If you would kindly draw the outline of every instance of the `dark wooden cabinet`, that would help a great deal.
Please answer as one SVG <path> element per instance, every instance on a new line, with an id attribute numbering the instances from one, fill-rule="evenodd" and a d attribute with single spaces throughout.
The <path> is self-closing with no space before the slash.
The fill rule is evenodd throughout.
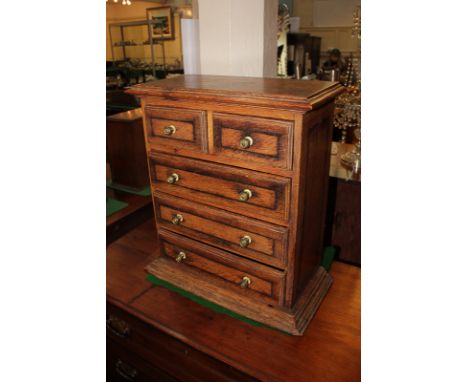
<path id="1" fill-rule="evenodd" d="M 331 284 L 331 277 L 320 265 L 322 256 L 334 99 L 343 89 L 340 84 L 320 81 L 300 81 L 277 79 L 191 75 L 137 85 L 128 91 L 140 97 L 143 111 L 147 153 L 159 239 L 157 256 L 148 267 L 148 271 L 174 285 L 252 319 L 297 335 L 303 333 Z"/>
<path id="2" fill-rule="evenodd" d="M 328 244 L 338 247 L 338 259 L 356 265 L 361 265 L 361 183 L 358 181 L 348 181 L 337 178 L 330 178 L 329 195 L 330 200 L 329 207 L 328 228 L 326 238 Z"/>
<path id="3" fill-rule="evenodd" d="M 107 117 L 106 125 L 106 137 L 107 159 L 111 169 L 112 177 L 112 182 L 136 189 L 140 189 L 149 185 L 149 180 L 146 159 L 145 140 L 143 130 L 142 114 L 141 109 L 135 109 Z"/>

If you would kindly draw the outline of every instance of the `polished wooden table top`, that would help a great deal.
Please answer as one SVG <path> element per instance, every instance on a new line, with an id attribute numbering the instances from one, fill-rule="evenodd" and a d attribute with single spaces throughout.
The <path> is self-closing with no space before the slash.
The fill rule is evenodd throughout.
<path id="1" fill-rule="evenodd" d="M 157 287 L 146 281 L 144 268 L 151 260 L 157 244 L 156 239 L 154 221 L 149 220 L 109 246 L 107 254 L 107 293 L 109 301 L 162 331 L 180 340 L 197 349 L 261 380 L 270 381 L 308 381 L 351 382 L 360 380 L 360 268 L 337 262 L 333 263 L 331 272 L 334 282 L 328 294 L 303 336 L 290 336 L 274 330 L 254 326 L 210 310 L 161 287 Z"/>
<path id="2" fill-rule="evenodd" d="M 133 121 L 139 119 L 143 117 L 142 109 L 141 108 L 137 108 L 135 109 L 134 109 L 115 114 L 111 115 L 107 117 L 107 120 L 120 121 L 126 122 Z"/>

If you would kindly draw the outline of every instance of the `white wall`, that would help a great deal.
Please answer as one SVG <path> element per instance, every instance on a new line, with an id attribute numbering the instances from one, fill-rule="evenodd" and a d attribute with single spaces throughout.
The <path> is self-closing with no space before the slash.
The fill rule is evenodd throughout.
<path id="1" fill-rule="evenodd" d="M 276 36 L 276 12 L 271 12 L 271 8 L 277 9 L 277 0 L 199 0 L 198 5 L 200 37 L 200 54 L 201 74 L 208 74 L 246 76 L 253 77 L 274 76 L 276 65 L 276 43 L 272 43 L 272 35 Z"/>

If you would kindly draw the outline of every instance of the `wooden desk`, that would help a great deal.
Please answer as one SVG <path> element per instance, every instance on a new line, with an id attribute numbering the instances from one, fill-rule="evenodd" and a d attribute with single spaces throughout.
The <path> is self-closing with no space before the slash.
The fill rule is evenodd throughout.
<path id="1" fill-rule="evenodd" d="M 334 282 L 328 294 L 303 336 L 290 336 L 274 330 L 254 326 L 212 311 L 161 287 L 157 287 L 146 281 L 144 268 L 151 260 L 156 247 L 155 223 L 151 219 L 109 246 L 107 254 L 107 281 L 108 323 L 112 327 L 108 330 L 109 372 L 113 380 L 124 380 L 121 374 L 135 371 L 134 380 L 149 381 L 179 380 L 184 381 L 250 381 L 254 380 L 299 382 L 304 381 L 351 382 L 360 380 L 360 269 L 343 263 L 334 263 L 331 272 Z M 121 335 L 116 335 L 112 326 L 112 319 L 116 320 Z M 122 332 L 125 323 L 129 328 Z"/>

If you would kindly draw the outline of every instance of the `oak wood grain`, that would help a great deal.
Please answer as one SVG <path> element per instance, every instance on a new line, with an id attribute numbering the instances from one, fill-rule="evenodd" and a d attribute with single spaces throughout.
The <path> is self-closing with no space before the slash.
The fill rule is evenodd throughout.
<path id="1" fill-rule="evenodd" d="M 182 274 L 186 273 L 185 265 L 191 267 L 202 272 L 190 272 L 200 283 L 205 277 L 204 272 L 214 276 L 213 280 L 219 287 L 228 289 L 233 292 L 249 298 L 258 298 L 257 294 L 259 293 L 274 301 L 281 300 L 282 296 L 284 277 L 284 273 L 280 271 L 246 259 L 238 258 L 234 255 L 205 245 L 168 231 L 159 230 L 161 258 L 158 258 L 150 265 L 152 269 L 162 267 L 161 261 L 165 262 L 164 266 L 171 267 L 175 270 L 182 270 Z M 183 275 L 181 282 L 171 281 L 185 290 L 189 282 Z M 243 278 L 248 276 L 251 281 L 250 285 L 244 289 L 239 286 Z M 186 254 L 186 259 L 178 263 L 174 260 L 181 251 Z M 163 280 L 168 278 L 162 276 Z M 224 281 L 217 280 L 216 277 Z"/>
<path id="2" fill-rule="evenodd" d="M 146 281 L 143 266 L 153 256 L 157 237 L 154 231 L 154 222 L 149 221 L 108 247 L 107 262 L 107 293 L 110 306 L 125 313 L 124 319 L 132 318 L 131 324 L 139 322 L 149 330 L 137 336 L 144 346 L 130 348 L 165 370 L 164 365 L 173 365 L 183 361 L 184 368 L 203 380 L 204 372 L 186 363 L 203 355 L 233 367 L 243 373 L 231 378 L 242 382 L 246 374 L 253 378 L 264 381 L 290 381 L 305 382 L 316 381 L 339 382 L 356 382 L 360 380 L 360 268 L 341 263 L 334 263 L 331 272 L 334 279 L 334 284 L 302 337 L 290 336 L 267 328 L 257 327 L 215 312 L 164 288 L 155 287 Z M 188 355 L 181 359 L 184 349 L 169 342 L 169 348 L 180 349 L 172 353 L 159 352 L 165 341 L 165 335 L 189 346 Z M 218 369 L 213 363 L 211 368 L 225 374 L 231 369 Z M 127 340 L 119 338 L 120 344 L 125 344 Z M 203 364 L 210 361 L 199 360 Z"/>
<path id="3" fill-rule="evenodd" d="M 141 96 L 150 95 L 184 100 L 191 99 L 207 101 L 215 100 L 222 102 L 252 105 L 268 105 L 273 108 L 308 110 L 320 106 L 325 102 L 342 92 L 342 86 L 335 82 L 315 81 L 299 81 L 269 78 L 236 77 L 228 76 L 185 75 L 166 80 L 156 81 L 139 84 L 129 89 L 128 93 Z"/>
<path id="4" fill-rule="evenodd" d="M 175 149 L 182 147 L 190 151 L 197 152 L 207 152 L 207 138 L 206 115 L 205 111 L 199 111 L 180 109 L 171 109 L 159 107 L 151 107 L 149 106 L 144 108 L 147 128 L 146 131 L 146 138 L 150 149 L 158 150 L 161 146 L 170 149 Z M 174 132 L 170 135 L 166 135 L 163 130 L 169 126 L 174 127 Z"/>
<path id="5" fill-rule="evenodd" d="M 291 81 L 275 79 L 249 79 L 233 77 L 184 76 L 134 87 L 129 91 L 141 96 L 145 114 L 148 158 L 153 197 L 160 235 L 172 236 L 192 247 L 190 267 L 177 267 L 169 252 L 181 251 L 177 242 L 171 247 L 163 243 L 159 248 L 160 256 L 147 267 L 148 271 L 170 282 L 237 312 L 295 334 L 302 334 L 331 284 L 331 278 L 320 265 L 322 255 L 332 118 L 335 96 L 343 90 L 339 84 L 313 81 Z M 277 267 L 282 271 L 281 282 L 272 281 L 271 288 L 259 279 L 243 298 L 233 284 L 234 279 L 238 283 L 241 275 L 232 269 L 248 261 L 246 257 L 257 262 L 251 262 L 250 268 Z M 164 124 L 161 119 L 168 122 L 182 121 L 180 140 L 166 138 L 174 146 L 151 144 L 152 136 L 159 136 Z M 254 220 L 277 227 L 265 236 L 248 229 L 248 238 L 243 237 L 245 229 L 222 219 L 229 215 L 255 229 Z M 167 194 L 195 204 L 191 210 L 183 210 L 188 219 L 184 226 L 178 206 L 160 204 L 158 198 Z M 236 250 L 234 242 L 240 239 L 251 244 L 256 253 Z M 274 305 L 262 304 L 249 294 L 254 292 L 275 301 Z M 193 144 L 197 130 L 200 135 L 201 148 L 187 147 L 184 143 Z M 156 110 L 166 110 L 153 123 L 147 117 Z M 198 124 L 193 124 L 181 114 L 200 116 Z M 285 236 L 280 239 L 272 237 L 271 232 L 279 232 L 281 227 Z M 210 218 L 204 217 L 205 209 L 212 209 Z M 256 240 L 252 245 L 252 234 Z"/>
<path id="6" fill-rule="evenodd" d="M 233 212 L 240 212 L 244 215 L 283 225 L 287 224 L 289 216 L 289 202 L 290 192 L 288 179 L 247 170 L 241 170 L 236 168 L 174 156 L 170 156 L 163 154 L 150 155 L 150 176 L 154 190 L 196 201 Z M 252 191 L 252 197 L 244 202 L 239 200 L 240 193 L 246 189 Z M 179 177 L 179 181 L 170 185 L 167 181 L 168 177 L 175 172 Z"/>
<path id="7" fill-rule="evenodd" d="M 154 199 L 156 219 L 158 227 L 173 231 L 237 254 L 283 269 L 286 263 L 287 241 L 287 229 L 285 228 L 206 206 L 200 210 L 199 204 L 157 192 Z M 250 236 L 251 242 L 247 247 L 241 247 L 240 239 L 245 236 Z M 171 220 L 178 214 L 182 216 L 182 221 L 175 225 Z"/>
<path id="8" fill-rule="evenodd" d="M 256 162 L 263 165 L 263 169 L 271 167 L 279 167 L 287 169 L 291 169 L 292 165 L 292 144 L 293 124 L 286 122 L 261 118 L 231 115 L 216 113 L 213 115 L 214 135 L 214 144 L 215 152 L 220 156 L 225 156 L 242 160 Z M 240 148 L 240 140 L 246 137 L 252 138 L 252 145 L 247 148 Z"/>

